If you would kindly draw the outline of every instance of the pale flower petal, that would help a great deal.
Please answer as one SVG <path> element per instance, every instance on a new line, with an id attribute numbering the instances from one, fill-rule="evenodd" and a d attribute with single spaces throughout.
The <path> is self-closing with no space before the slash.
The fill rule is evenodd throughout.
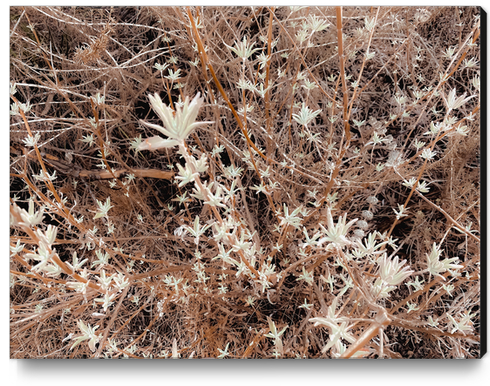
<path id="1" fill-rule="evenodd" d="M 190 103 L 187 96 L 182 106 L 177 105 L 175 111 L 171 108 L 164 104 L 159 95 L 155 93 L 154 96 L 149 95 L 150 102 L 154 111 L 155 111 L 165 126 L 161 126 L 141 121 L 147 126 L 159 131 L 170 139 L 180 142 L 185 140 L 192 132 L 196 127 L 213 122 L 195 122 L 200 109 L 204 101 L 200 96 L 199 92 Z M 167 146 L 165 143 L 162 147 L 169 147 L 174 145 Z M 151 150 L 155 147 L 151 146 Z"/>
<path id="2" fill-rule="evenodd" d="M 161 137 L 157 136 L 153 136 L 144 140 L 138 147 L 137 149 L 140 150 L 155 150 L 163 148 L 170 148 L 179 145 L 179 141 L 176 140 L 164 139 Z"/>

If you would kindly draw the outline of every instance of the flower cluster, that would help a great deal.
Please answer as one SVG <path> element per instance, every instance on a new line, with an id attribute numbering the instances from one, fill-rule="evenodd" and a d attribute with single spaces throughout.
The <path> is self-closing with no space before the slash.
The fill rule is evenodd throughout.
<path id="1" fill-rule="evenodd" d="M 159 95 L 155 92 L 154 96 L 149 96 L 150 102 L 154 110 L 163 123 L 164 127 L 154 124 L 142 121 L 143 124 L 160 132 L 169 138 L 165 139 L 158 136 L 151 137 L 146 139 L 139 145 L 138 150 L 155 150 L 163 148 L 169 148 L 182 145 L 184 140 L 197 128 L 203 125 L 213 123 L 211 122 L 195 122 L 200 109 L 204 102 L 199 93 L 189 103 L 189 97 L 186 97 L 183 106 L 177 106 L 176 111 L 165 105 Z"/>

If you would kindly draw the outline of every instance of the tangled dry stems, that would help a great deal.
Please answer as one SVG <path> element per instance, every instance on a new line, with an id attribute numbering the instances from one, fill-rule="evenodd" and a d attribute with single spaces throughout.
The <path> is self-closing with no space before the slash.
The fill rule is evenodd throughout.
<path id="1" fill-rule="evenodd" d="M 393 358 L 475 358 L 480 354 L 480 240 L 479 9 L 470 7 L 291 8 L 245 7 L 169 8 L 11 7 L 11 249 L 10 276 L 11 358 L 159 358 L 163 357 L 280 358 L 388 357 Z M 147 99 L 156 92 L 172 110 L 199 92 L 204 97 L 197 121 L 214 122 L 200 127 L 178 144 L 152 150 L 154 125 L 163 125 Z"/>

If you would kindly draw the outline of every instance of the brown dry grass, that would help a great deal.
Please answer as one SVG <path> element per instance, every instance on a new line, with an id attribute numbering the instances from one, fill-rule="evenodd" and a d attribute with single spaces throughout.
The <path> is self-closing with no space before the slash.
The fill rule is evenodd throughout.
<path id="1" fill-rule="evenodd" d="M 44 208 L 44 222 L 31 226 L 18 220 L 11 227 L 11 245 L 24 244 L 10 255 L 10 358 L 106 358 L 216 357 L 228 346 L 227 358 L 327 358 L 353 354 L 373 358 L 476 358 L 480 353 L 480 177 L 479 8 L 467 7 L 344 7 L 273 8 L 263 7 L 179 8 L 147 7 L 11 7 L 10 12 L 10 80 L 16 87 L 11 104 L 30 103 L 30 110 L 10 116 L 10 197 L 14 215 L 32 199 L 37 210 Z M 186 142 L 192 158 L 207 154 L 209 167 L 200 180 L 230 189 L 234 180 L 237 190 L 219 216 L 235 221 L 236 232 L 255 247 L 255 262 L 245 261 L 267 276 L 269 288 L 262 288 L 254 274 L 237 274 L 237 267 L 217 258 L 220 243 L 209 229 L 195 246 L 193 237 L 175 232 L 199 216 L 201 224 L 217 222 L 215 209 L 195 198 L 180 206 L 176 197 L 192 193 L 191 183 L 179 188 L 173 177 L 184 162 L 174 149 L 135 152 L 135 138 L 157 135 L 140 120 L 161 124 L 148 102 L 148 94 L 158 93 L 168 105 L 199 92 L 206 98 L 198 120 L 215 122 L 197 130 Z M 382 299 L 369 296 L 380 273 L 375 255 L 353 256 L 354 250 L 371 233 L 389 256 L 399 256 L 415 273 Z M 329 207 L 335 220 L 346 212 L 348 221 L 358 218 L 347 234 L 353 244 L 340 249 L 304 243 L 327 225 Z M 37 262 L 28 256 L 43 242 L 36 229 L 46 232 L 48 224 L 58 228 L 51 263 L 62 270 L 57 275 L 33 268 Z M 333 338 L 330 329 L 312 324 L 313 317 L 325 317 L 336 298 L 336 316 L 346 322 L 354 342 L 344 339 L 324 353 L 321 349 Z M 440 259 L 458 257 L 463 268 L 444 272 L 445 280 L 428 273 L 427 256 L 435 242 L 443 252 Z M 74 340 L 80 334 L 79 321 L 94 327 L 100 338 L 93 352 L 85 341 L 71 350 Z M 225 45 L 233 47 L 246 36 L 257 50 L 244 62 Z M 474 97 L 449 113 L 446 101 L 451 90 Z M 103 274 L 123 277 L 129 285 L 104 290 L 100 285 Z M 322 110 L 306 127 L 295 118 L 304 104 L 312 111 Z M 285 209 L 301 208 L 299 225 L 281 225 Z M 428 184 L 430 191 L 421 194 L 402 183 L 411 179 Z M 107 217 L 93 219 L 99 204 L 109 198 L 112 206 Z M 23 143 L 29 133 L 40 136 L 35 149 Z M 74 273 L 69 266 L 75 255 L 86 263 Z M 445 129 L 427 136 L 431 123 L 447 123 Z M 57 175 L 52 182 L 34 178 L 42 171 Z M 226 175 L 230 167 L 243 168 L 239 178 Z M 401 204 L 409 207 L 406 217 L 394 218 Z M 112 305 L 103 310 L 104 293 L 113 294 Z M 472 317 L 458 330 L 453 328 L 466 314 Z M 276 340 L 269 337 L 275 327 L 285 332 Z M 431 161 L 420 157 L 423 151 L 436 151 Z M 109 260 L 103 265 L 95 262 L 107 252 Z M 180 79 L 172 81 L 167 77 L 180 69 Z M 416 278 L 423 284 L 418 288 L 406 284 Z M 388 319 L 381 323 L 375 317 L 385 313 Z M 315 23 L 326 28 L 313 32 Z M 249 89 L 239 87 L 247 80 Z"/>

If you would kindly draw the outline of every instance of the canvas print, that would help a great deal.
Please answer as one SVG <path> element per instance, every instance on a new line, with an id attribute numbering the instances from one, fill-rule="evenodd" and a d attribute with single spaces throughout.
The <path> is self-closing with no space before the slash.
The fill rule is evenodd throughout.
<path id="1" fill-rule="evenodd" d="M 161 7 L 13 6 L 10 11 L 10 247 L 10 358 L 200 359 L 335 359 L 480 358 L 486 350 L 481 286 L 486 268 L 481 257 L 481 128 L 481 52 L 485 14 L 480 7 L 336 6 Z"/>

